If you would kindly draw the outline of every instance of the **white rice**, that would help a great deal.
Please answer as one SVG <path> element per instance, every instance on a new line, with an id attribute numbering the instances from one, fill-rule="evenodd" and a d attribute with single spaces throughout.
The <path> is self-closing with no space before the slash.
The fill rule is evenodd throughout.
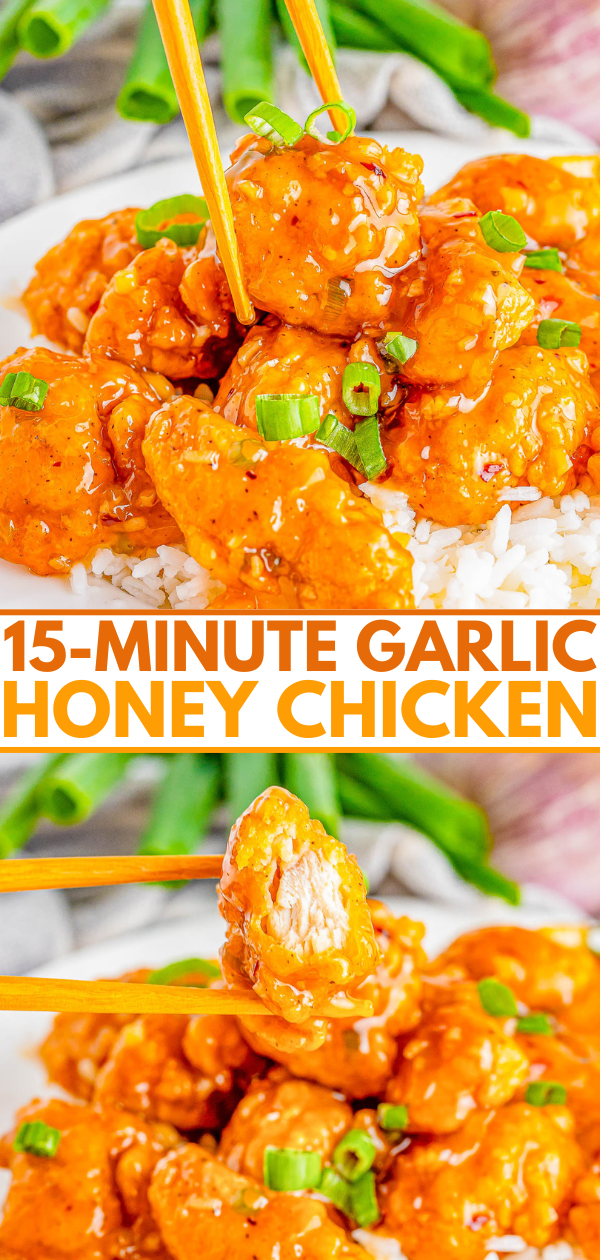
<path id="1" fill-rule="evenodd" d="M 442 527 L 422 518 L 418 523 L 404 493 L 366 482 L 361 488 L 382 515 L 383 523 L 394 535 L 401 535 L 413 558 L 413 591 L 416 608 L 480 609 L 567 608 L 593 609 L 600 606 L 600 495 L 591 499 L 580 490 L 555 500 L 539 497 L 512 511 L 508 502 L 504 502 L 493 519 L 482 527 Z M 155 555 L 142 560 L 103 548 L 95 554 L 88 573 L 82 564 L 75 565 L 70 575 L 73 592 L 83 597 L 91 587 L 104 586 L 107 580 L 123 592 L 154 608 L 169 607 L 182 610 L 206 607 L 224 588 L 181 547 L 160 546 Z"/>
<path id="2" fill-rule="evenodd" d="M 539 1249 L 529 1246 L 521 1237 L 514 1235 L 505 1235 L 501 1237 L 491 1238 L 485 1244 L 487 1255 L 486 1260 L 498 1260 L 508 1254 L 519 1254 L 519 1260 L 584 1260 L 580 1252 L 563 1240 Z M 406 1260 L 400 1242 L 396 1239 L 361 1229 L 353 1230 L 352 1237 L 376 1260 Z"/>

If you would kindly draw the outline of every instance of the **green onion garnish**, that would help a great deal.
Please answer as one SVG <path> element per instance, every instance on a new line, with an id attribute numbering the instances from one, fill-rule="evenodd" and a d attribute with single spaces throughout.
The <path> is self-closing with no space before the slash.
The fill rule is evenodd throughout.
<path id="1" fill-rule="evenodd" d="M 281 441 L 301 437 L 312 433 L 319 428 L 320 421 L 319 402 L 317 396 L 306 394 L 265 394 L 255 396 L 256 415 L 258 431 L 266 441 Z"/>
<path id="2" fill-rule="evenodd" d="M 291 117 L 267 101 L 262 101 L 244 116 L 244 120 L 255 134 L 267 139 L 275 146 L 291 147 L 297 143 L 304 133 L 304 129 Z"/>
<path id="3" fill-rule="evenodd" d="M 408 1123 L 408 1108 L 404 1105 L 396 1105 L 385 1103 L 380 1103 L 377 1109 L 377 1119 L 380 1126 L 384 1131 L 399 1131 L 405 1129 Z"/>
<path id="4" fill-rule="evenodd" d="M 350 1208 L 351 1214 L 359 1227 L 367 1229 L 379 1221 L 381 1215 L 377 1199 L 375 1177 L 372 1171 L 368 1171 L 350 1187 Z"/>
<path id="5" fill-rule="evenodd" d="M 531 1013 L 518 1019 L 516 1032 L 526 1034 L 536 1034 L 549 1036 L 553 1036 L 554 1032 L 548 1017 L 545 1013 Z"/>
<path id="6" fill-rule="evenodd" d="M 41 411 L 48 391 L 48 383 L 35 377 L 30 373 L 21 371 L 17 373 L 7 373 L 0 387 L 0 405 L 13 407 L 20 410 L 31 411 Z"/>
<path id="7" fill-rule="evenodd" d="M 525 256 L 526 260 L 524 265 L 528 268 L 563 272 L 562 263 L 559 254 L 558 249 L 554 247 L 550 247 L 539 250 L 528 251 Z"/>
<path id="8" fill-rule="evenodd" d="M 333 1163 L 341 1175 L 350 1183 L 357 1182 L 372 1166 L 376 1153 L 376 1147 L 370 1136 L 362 1130 L 350 1128 L 337 1145 L 333 1154 Z"/>
<path id="9" fill-rule="evenodd" d="M 483 979 L 478 983 L 477 988 L 481 1004 L 484 1010 L 491 1015 L 505 1017 L 517 1015 L 517 1006 L 515 998 L 510 988 L 491 977 Z"/>
<path id="10" fill-rule="evenodd" d="M 264 1185 L 273 1190 L 286 1192 L 318 1187 L 321 1178 L 322 1166 L 321 1157 L 318 1152 L 298 1150 L 284 1148 L 266 1147 L 264 1155 Z"/>
<path id="11" fill-rule="evenodd" d="M 344 101 L 339 100 L 325 103 L 310 113 L 306 120 L 304 130 L 315 139 L 323 141 L 323 137 L 315 125 L 315 121 L 321 114 L 334 108 L 345 114 L 347 120 L 345 130 L 341 133 L 336 131 L 327 133 L 327 137 L 333 143 L 340 143 L 350 136 L 356 124 L 356 115 L 354 109 Z"/>
<path id="12" fill-rule="evenodd" d="M 336 1207 L 347 1215 L 351 1215 L 350 1198 L 350 1185 L 333 1167 L 327 1166 L 323 1171 L 317 1190 L 332 1201 Z"/>
<path id="13" fill-rule="evenodd" d="M 381 378 L 377 368 L 374 364 L 357 362 L 348 364 L 344 370 L 342 382 L 342 389 L 343 401 L 352 415 L 369 416 L 376 413 L 381 390 Z"/>
<path id="14" fill-rule="evenodd" d="M 329 413 L 325 418 L 317 431 L 315 436 L 317 440 L 330 449 L 335 451 L 345 459 L 362 474 L 366 476 L 365 470 L 359 455 L 357 446 L 353 431 L 341 423 L 333 413 Z"/>
<path id="15" fill-rule="evenodd" d="M 581 336 L 581 327 L 577 322 L 555 319 L 545 319 L 540 322 L 537 332 L 537 341 L 540 347 L 554 349 L 565 347 L 576 347 L 580 344 Z"/>
<path id="16" fill-rule="evenodd" d="M 212 962 L 201 958 L 192 957 L 187 959 L 177 961 L 160 969 L 151 972 L 147 978 L 146 983 L 157 985 L 169 985 L 181 975 L 199 973 L 211 979 L 220 977 L 221 973 L 220 968 Z"/>
<path id="17" fill-rule="evenodd" d="M 558 1105 L 565 1105 L 567 1101 L 567 1091 L 564 1085 L 555 1082 L 547 1081 L 536 1081 L 527 1086 L 525 1094 L 525 1101 L 530 1104 L 536 1106 L 543 1106 L 547 1104 Z"/>
<path id="18" fill-rule="evenodd" d="M 479 227 L 487 244 L 499 252 L 513 252 L 521 250 L 526 244 L 526 235 L 519 223 L 513 216 L 505 214 L 498 210 L 487 212 L 479 221 Z"/>
<path id="19" fill-rule="evenodd" d="M 61 1137 L 60 1131 L 40 1121 L 24 1122 L 18 1129 L 13 1145 L 14 1151 L 23 1152 L 41 1157 L 50 1158 L 56 1156 Z"/>
<path id="20" fill-rule="evenodd" d="M 383 354 L 403 364 L 413 357 L 418 348 L 418 342 L 400 332 L 388 332 L 380 345 Z"/>
<path id="21" fill-rule="evenodd" d="M 147 209 L 139 211 L 135 221 L 137 242 L 145 249 L 154 246 L 161 238 L 166 237 L 181 246 L 190 246 L 196 244 L 201 231 L 209 217 L 208 206 L 204 199 L 188 194 L 181 195 L 159 201 Z M 169 224 L 168 221 L 182 214 L 193 214 L 197 216 L 196 222 L 176 223 Z"/>
<path id="22" fill-rule="evenodd" d="M 357 424 L 354 430 L 354 435 L 360 458 L 364 467 L 368 481 L 372 481 L 387 467 L 387 461 L 383 451 L 379 429 L 379 423 L 377 415 L 373 415 Z"/>

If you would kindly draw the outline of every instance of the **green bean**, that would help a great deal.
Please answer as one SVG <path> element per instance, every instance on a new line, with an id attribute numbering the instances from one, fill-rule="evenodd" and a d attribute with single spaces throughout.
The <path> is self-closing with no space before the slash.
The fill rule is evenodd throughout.
<path id="1" fill-rule="evenodd" d="M 110 794 L 115 786 L 123 777 L 133 754 L 85 752 L 66 756 L 55 769 L 46 775 L 40 787 L 40 813 L 59 825 L 72 825 L 86 820 Z"/>
<path id="2" fill-rule="evenodd" d="M 4 858 L 23 847 L 33 832 L 40 815 L 40 791 L 48 775 L 54 771 L 65 758 L 67 754 L 57 754 L 44 757 L 21 776 L 16 784 L 9 792 L 0 807 L 0 858 Z"/>
<path id="3" fill-rule="evenodd" d="M 218 799 L 220 782 L 220 767 L 217 757 L 191 753 L 181 753 L 168 756 L 166 774 L 156 796 L 148 823 L 137 852 L 156 856 L 195 853 L 207 831 L 213 811 Z"/>
<path id="4" fill-rule="evenodd" d="M 180 109 L 151 0 L 148 0 L 141 20 L 135 47 L 120 94 L 117 99 L 117 108 L 123 117 L 137 121 L 149 121 L 164 125 L 176 116 Z M 210 0 L 190 0 L 190 6 L 199 43 L 203 43 L 208 33 L 210 14 Z"/>
<path id="5" fill-rule="evenodd" d="M 0 9 L 0 80 L 5 76 L 20 49 L 20 43 L 18 33 L 19 23 L 32 4 L 34 0 L 7 0 Z"/>
<path id="6" fill-rule="evenodd" d="M 330 9 L 331 21 L 337 44 L 342 47 L 347 47 L 365 50 L 386 52 L 397 50 L 397 43 L 392 34 L 380 25 L 361 13 L 348 8 L 337 0 L 331 0 Z"/>
<path id="7" fill-rule="evenodd" d="M 274 91 L 271 37 L 270 0 L 217 0 L 218 21 L 221 45 L 221 65 L 224 103 L 229 116 L 237 123 L 243 122 L 245 115 L 262 100 L 273 101 Z"/>
<path id="8" fill-rule="evenodd" d="M 44 58 L 59 56 L 70 48 L 87 28 L 101 13 L 111 0 L 35 0 L 21 20 L 18 30 L 21 46 L 37 57 Z"/>
<path id="9" fill-rule="evenodd" d="M 411 53 L 432 67 L 453 87 L 476 88 L 485 87 L 494 81 L 496 71 L 489 43 L 483 34 L 459 21 L 431 0 L 386 0 L 383 5 L 380 0 L 345 0 L 349 7 L 367 16 L 394 36 L 397 48 Z"/>
<path id="10" fill-rule="evenodd" d="M 340 833 L 340 812 L 335 770 L 332 758 L 326 753 L 287 753 L 283 758 L 285 786 L 298 797 L 307 807 L 311 817 L 319 820 L 331 836 L 338 837 Z"/>
<path id="11" fill-rule="evenodd" d="M 390 809 L 386 802 L 374 791 L 370 788 L 338 770 L 337 775 L 337 781 L 338 793 L 343 813 L 352 817 L 377 821 L 389 821 L 392 817 Z"/>
<path id="12" fill-rule="evenodd" d="M 481 117 L 492 126 L 501 127 L 512 132 L 516 135 L 525 138 L 529 137 L 531 130 L 531 121 L 529 116 L 507 101 L 490 91 L 483 89 L 454 88 L 455 95 L 461 104 L 470 111 Z"/>
<path id="13" fill-rule="evenodd" d="M 230 823 L 234 823 L 257 796 L 267 788 L 279 782 L 277 759 L 275 753 L 230 753 L 224 755 L 224 766 L 226 786 L 226 796 Z"/>

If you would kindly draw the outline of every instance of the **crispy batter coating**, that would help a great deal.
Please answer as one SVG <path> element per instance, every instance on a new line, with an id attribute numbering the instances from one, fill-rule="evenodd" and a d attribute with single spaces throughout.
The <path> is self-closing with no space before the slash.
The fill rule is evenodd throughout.
<path id="1" fill-rule="evenodd" d="M 556 496 L 576 486 L 576 454 L 600 419 L 600 401 L 588 378 L 586 357 L 580 350 L 544 350 L 536 346 L 516 346 L 500 354 L 489 384 L 478 392 L 466 383 L 429 392 L 417 391 L 410 397 L 384 435 L 383 445 L 394 472 L 387 486 L 407 492 L 411 505 L 441 525 L 482 524 L 496 515 L 501 489 L 519 485 L 536 485 L 545 495 Z"/>
<path id="2" fill-rule="evenodd" d="M 12 1181 L 0 1226 L 0 1254 L 8 1260 L 114 1260 L 168 1260 L 149 1209 L 147 1195 L 152 1170 L 161 1157 L 180 1143 L 179 1135 L 168 1125 L 150 1125 L 121 1110 L 95 1108 L 53 1100 L 46 1104 L 34 1102 L 19 1112 L 15 1129 L 0 1145 L 0 1162 L 11 1169 Z M 40 1121 L 60 1130 L 61 1138 L 56 1155 L 50 1159 L 13 1151 L 12 1144 L 17 1128 L 22 1121 Z"/>
<path id="3" fill-rule="evenodd" d="M 0 380 L 9 372 L 27 371 L 50 385 L 42 410 L 31 412 L 0 406 L 0 556 L 43 574 L 64 573 L 103 543 L 119 550 L 138 550 L 181 540 L 178 527 L 158 500 L 142 459 L 141 441 L 149 416 L 173 390 L 164 378 L 148 378 L 128 367 L 93 358 L 76 358 L 40 348 L 19 351 L 0 366 Z"/>
<path id="4" fill-rule="evenodd" d="M 600 1031 L 592 1032 L 585 1035 L 573 1033 L 559 1025 L 552 1036 L 545 1035 L 517 1034 L 517 1040 L 529 1063 L 528 1081 L 546 1080 L 564 1085 L 567 1091 L 568 1106 L 573 1115 L 579 1142 L 590 1155 L 600 1154 Z"/>
<path id="5" fill-rule="evenodd" d="M 460 1256 L 462 1260 L 474 1260 L 484 1257 L 486 1240 L 507 1234 L 517 1234 L 530 1245 L 540 1248 L 559 1237 L 569 1204 L 569 1196 L 584 1167 L 582 1155 L 572 1135 L 573 1121 L 566 1107 L 531 1107 L 521 1103 L 512 1103 L 496 1111 L 474 1111 L 459 1132 L 411 1148 L 397 1157 L 390 1182 L 382 1189 L 380 1200 L 384 1209 L 383 1230 L 398 1237 L 408 1260 L 430 1260 L 442 1256 Z"/>
<path id="6" fill-rule="evenodd" d="M 419 254 L 420 244 L 416 206 L 422 194 L 422 161 L 400 149 L 389 150 L 370 137 L 351 137 L 337 145 L 326 145 L 306 135 L 294 147 L 272 148 L 268 141 L 252 136 L 243 137 L 232 155 L 232 167 L 226 172 L 248 291 L 258 307 L 291 323 L 305 325 L 330 335 L 351 337 L 363 327 L 379 328 L 391 295 L 390 278 Z"/>
<path id="7" fill-rule="evenodd" d="M 568 250 L 600 223 L 600 187 L 597 158 L 554 158 L 545 160 L 527 155 L 511 153 L 478 159 L 463 166 L 456 176 L 429 198 L 435 204 L 453 197 L 469 198 L 482 214 L 498 209 L 516 218 L 532 241 L 542 246 L 554 246 Z"/>
<path id="8" fill-rule="evenodd" d="M 282 1068 L 274 1068 L 265 1080 L 254 1080 L 223 1132 L 218 1155 L 233 1170 L 262 1182 L 265 1149 L 269 1146 L 319 1152 L 324 1163 L 329 1162 L 339 1139 L 353 1125 L 353 1112 L 339 1095 L 311 1082 L 292 1079 Z"/>
<path id="9" fill-rule="evenodd" d="M 139 250 L 135 230 L 136 208 L 128 208 L 99 219 L 85 220 L 76 225 L 63 241 L 48 251 L 37 264 L 34 275 L 23 297 L 34 335 L 43 335 L 54 343 L 77 353 L 81 351 L 90 319 L 97 308 L 108 283 L 117 271 L 128 266 Z"/>
<path id="10" fill-rule="evenodd" d="M 326 1016 L 372 1014 L 370 1002 L 354 996 L 355 985 L 371 972 L 380 956 L 365 898 L 365 885 L 359 866 L 340 841 L 328 836 L 319 820 L 311 820 L 306 806 L 286 789 L 274 787 L 264 791 L 232 826 L 219 887 L 219 907 L 229 926 L 221 956 L 224 978 L 231 988 L 252 988 L 278 1018 L 272 1021 L 266 1016 L 244 1017 L 244 1025 L 260 1030 L 281 1049 L 323 1044 Z"/>
<path id="11" fill-rule="evenodd" d="M 87 350 L 162 373 L 173 380 L 191 377 L 210 379 L 220 376 L 229 363 L 244 335 L 234 317 L 232 298 L 215 248 L 214 235 L 210 232 L 203 246 L 183 248 L 164 237 L 152 248 L 140 252 L 125 270 L 118 272 L 108 286 L 88 329 L 85 345 Z"/>
<path id="12" fill-rule="evenodd" d="M 235 426 L 197 400 L 184 397 L 156 412 L 148 426 L 143 447 L 145 461 L 162 502 L 172 511 L 184 534 L 189 551 L 226 589 L 273 599 L 280 595 L 285 607 L 342 608 L 400 608 L 412 606 L 411 557 L 381 524 L 379 516 L 366 500 L 333 472 L 324 449 L 299 441 L 264 444 L 251 429 Z"/>
<path id="13" fill-rule="evenodd" d="M 295 1076 L 317 1081 L 328 1087 L 341 1090 L 348 1098 L 364 1098 L 370 1095 L 383 1095 L 394 1068 L 398 1053 L 398 1037 L 413 1028 L 420 1019 L 421 971 L 426 959 L 421 944 L 424 928 L 406 917 L 396 918 L 382 902 L 369 900 L 368 905 L 381 958 L 370 975 L 355 988 L 356 995 L 367 999 L 373 1003 L 373 1015 L 349 1020 L 336 1018 L 326 1021 L 326 1035 L 322 1045 L 315 1049 L 301 1049 L 288 1053 L 272 1047 L 264 1038 L 245 1029 L 246 1036 L 257 1051 L 273 1056 Z"/>

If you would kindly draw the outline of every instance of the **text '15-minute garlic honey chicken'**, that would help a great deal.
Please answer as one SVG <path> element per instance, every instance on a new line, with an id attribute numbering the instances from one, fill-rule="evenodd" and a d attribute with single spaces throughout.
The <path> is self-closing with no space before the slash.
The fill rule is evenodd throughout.
<path id="1" fill-rule="evenodd" d="M 504 508 L 503 529 L 537 499 L 545 517 L 569 511 L 575 501 L 600 508 L 600 381 L 600 168 L 598 157 L 540 158 L 509 154 L 469 162 L 449 184 L 423 202 L 420 158 L 367 137 L 314 134 L 271 108 L 270 120 L 238 143 L 227 176 L 244 274 L 258 316 L 249 330 L 238 323 L 203 201 L 187 196 L 81 223 L 40 261 L 24 298 L 34 331 L 63 349 L 20 349 L 3 364 L 0 392 L 0 555 L 42 574 L 68 573 L 76 564 L 114 575 L 130 556 L 143 558 L 149 574 L 160 546 L 189 553 L 188 571 L 205 577 L 200 607 L 402 608 L 414 606 L 412 542 L 394 510 L 401 503 L 430 529 L 483 528 Z M 578 574 L 592 572 L 584 546 Z M 514 582 L 515 607 L 527 600 Z"/>
<path id="2" fill-rule="evenodd" d="M 40 1051 L 49 1076 L 68 1096 L 26 1105 L 0 1144 L 0 1161 L 13 1172 L 0 1229 L 1 1260 L 299 1260 L 441 1260 L 495 1260 L 509 1252 L 530 1260 L 600 1260 L 600 966 L 585 928 L 486 927 L 459 938 L 431 963 L 421 948 L 424 927 L 367 898 L 358 864 L 291 793 L 273 786 L 258 797 L 232 828 L 220 886 L 220 908 L 228 926 L 219 968 L 212 960 L 193 959 L 125 977 L 133 983 L 213 985 L 259 994 L 271 1014 L 248 1017 L 59 1015 Z"/>

